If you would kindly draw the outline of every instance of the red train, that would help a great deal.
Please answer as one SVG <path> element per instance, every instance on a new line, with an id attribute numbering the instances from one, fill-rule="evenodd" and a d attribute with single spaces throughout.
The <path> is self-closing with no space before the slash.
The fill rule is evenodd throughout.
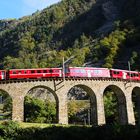
<path id="1" fill-rule="evenodd" d="M 116 69 L 101 68 L 87 67 L 68 67 L 70 68 L 65 69 L 65 77 L 102 77 L 109 78 L 124 79 L 129 80 L 127 79 L 136 80 L 140 80 L 140 72 L 124 70 Z M 0 70 L 0 80 L 15 79 L 32 79 L 41 78 L 58 77 L 62 77 L 63 75 L 63 73 L 62 68 L 40 68 L 36 69 L 11 69 L 7 71 L 5 70 Z"/>

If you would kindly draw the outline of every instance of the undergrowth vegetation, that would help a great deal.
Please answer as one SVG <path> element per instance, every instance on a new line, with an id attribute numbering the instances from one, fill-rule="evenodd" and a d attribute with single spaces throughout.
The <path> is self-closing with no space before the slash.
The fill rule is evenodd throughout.
<path id="1" fill-rule="evenodd" d="M 0 124 L 0 139 L 3 140 L 47 140 L 72 140 L 91 140 L 95 139 L 110 140 L 122 140 L 120 139 L 127 140 L 135 140 L 140 138 L 140 128 L 139 126 L 135 126 L 129 125 L 123 126 L 115 124 L 110 125 L 98 126 L 94 127 L 80 126 L 63 126 L 59 125 L 57 126 L 53 125 L 46 127 L 40 128 L 42 127 L 28 127 L 24 128 L 20 127 L 20 124 L 15 122 L 10 121 L 8 122 L 4 122 Z"/>

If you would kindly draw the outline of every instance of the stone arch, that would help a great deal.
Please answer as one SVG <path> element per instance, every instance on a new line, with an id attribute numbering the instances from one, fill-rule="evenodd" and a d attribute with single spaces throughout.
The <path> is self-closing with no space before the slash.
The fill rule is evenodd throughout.
<path id="1" fill-rule="evenodd" d="M 46 89 L 52 93 L 57 103 L 58 101 L 58 97 L 56 93 L 54 92 L 55 91 L 50 88 L 46 86 L 42 85 L 37 85 L 39 86 L 35 86 L 29 89 L 27 93 L 32 90 L 36 88 L 42 88 Z"/>
<path id="2" fill-rule="evenodd" d="M 93 125 L 97 125 L 98 124 L 97 115 L 97 102 L 95 93 L 92 89 L 92 88 L 86 85 L 81 84 L 77 84 L 69 88 L 68 93 L 72 88 L 77 87 L 78 87 L 82 89 L 89 95 L 90 101 L 90 107 L 91 111 L 90 109 L 91 114 L 89 115 L 91 116 L 90 119 L 92 120 L 90 120 Z"/>
<path id="3" fill-rule="evenodd" d="M 5 90 L 0 88 L 0 91 L 4 92 L 12 98 L 12 96 Z"/>
<path id="4" fill-rule="evenodd" d="M 132 91 L 132 97 L 133 107 L 134 113 L 135 115 L 134 114 L 135 118 L 135 122 L 136 124 L 140 124 L 140 87 L 134 87 Z"/>
<path id="5" fill-rule="evenodd" d="M 0 110 L 0 119 L 12 119 L 12 115 L 13 101 L 12 97 L 6 90 L 0 89 L 0 107 L 1 105 Z"/>
<path id="6" fill-rule="evenodd" d="M 123 124 L 128 124 L 127 111 L 126 102 L 126 98 L 124 93 L 122 89 L 115 85 L 111 85 L 107 86 L 104 90 L 103 95 L 104 95 L 106 90 L 112 91 L 115 95 L 117 100 L 117 104 L 118 116 L 118 123 Z"/>
<path id="7" fill-rule="evenodd" d="M 59 117 L 58 111 L 59 99 L 57 95 L 54 90 L 53 91 L 50 87 L 43 85 L 38 85 L 33 87 L 29 89 L 27 90 L 29 91 L 27 91 L 25 96 L 27 96 L 28 93 L 32 90 L 36 89 L 37 88 L 41 88 L 46 89 L 51 93 L 52 93 L 53 96 L 55 100 L 56 104 L 56 120 L 58 124 L 58 115 Z"/>

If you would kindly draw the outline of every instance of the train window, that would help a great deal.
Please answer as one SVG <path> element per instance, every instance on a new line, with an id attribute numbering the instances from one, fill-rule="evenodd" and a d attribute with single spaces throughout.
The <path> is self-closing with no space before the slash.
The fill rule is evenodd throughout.
<path id="1" fill-rule="evenodd" d="M 51 73 L 53 73 L 53 70 L 51 69 L 48 71 Z"/>
<path id="2" fill-rule="evenodd" d="M 76 73 L 80 73 L 82 71 L 79 69 L 71 69 L 71 72 Z"/>
<path id="3" fill-rule="evenodd" d="M 134 73 L 133 72 L 133 77 L 138 77 L 138 74 Z"/>
<path id="4" fill-rule="evenodd" d="M 69 70 L 73 73 L 76 71 L 73 69 Z"/>
<path id="5" fill-rule="evenodd" d="M 21 74 L 23 72 L 19 71 L 18 70 L 18 74 Z"/>
<path id="6" fill-rule="evenodd" d="M 31 73 L 35 73 L 35 71 L 33 70 L 31 70 Z"/>
<path id="7" fill-rule="evenodd" d="M 129 76 L 131 76 L 131 74 L 129 73 L 126 74 Z"/>
<path id="8" fill-rule="evenodd" d="M 13 74 L 16 74 L 16 71 L 13 71 Z"/>
<path id="9" fill-rule="evenodd" d="M 102 74 L 102 70 L 94 70 L 94 73 L 97 74 Z"/>
<path id="10" fill-rule="evenodd" d="M 126 74 L 129 76 L 131 76 L 131 74 L 129 73 Z"/>
<path id="11" fill-rule="evenodd" d="M 43 70 L 43 73 L 47 73 L 47 70 Z"/>
<path id="12" fill-rule="evenodd" d="M 37 73 L 41 73 L 41 70 L 37 70 Z"/>
<path id="13" fill-rule="evenodd" d="M 130 73 L 128 73 L 129 78 L 130 77 L 134 77 L 134 74 Z"/>
<path id="14" fill-rule="evenodd" d="M 27 72 L 28 71 L 24 71 L 25 75 Z"/>
<path id="15" fill-rule="evenodd" d="M 55 73 L 58 73 L 60 71 L 58 70 L 54 70 Z"/>
<path id="16" fill-rule="evenodd" d="M 81 73 L 85 73 L 87 72 L 83 69 L 81 69 Z"/>
<path id="17" fill-rule="evenodd" d="M 114 71 L 112 72 L 117 75 L 121 72 L 116 71 Z"/>
<path id="18" fill-rule="evenodd" d="M 75 72 L 78 73 L 81 71 L 78 69 L 76 69 Z"/>
<path id="19" fill-rule="evenodd" d="M 75 73 L 76 73 L 76 69 L 73 69 L 72 72 Z"/>

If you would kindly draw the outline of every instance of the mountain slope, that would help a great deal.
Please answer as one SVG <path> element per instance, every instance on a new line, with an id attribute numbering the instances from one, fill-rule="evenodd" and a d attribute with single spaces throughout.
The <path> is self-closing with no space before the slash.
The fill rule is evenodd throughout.
<path id="1" fill-rule="evenodd" d="M 140 2 L 137 0 L 118 0 L 117 2 L 114 0 L 62 0 L 62 2 L 45 9 L 41 11 L 38 11 L 30 16 L 24 17 L 18 20 L 13 19 L 11 20 L 0 20 L 0 52 L 1 68 L 21 68 L 44 67 L 55 67 L 59 66 L 62 62 L 62 57 L 68 58 L 73 55 L 75 56 L 71 64 L 73 66 L 81 66 L 89 63 L 93 66 L 102 66 L 106 67 L 127 68 L 127 61 L 131 62 L 134 70 L 136 69 L 140 69 L 139 63 L 140 53 L 139 48 L 140 32 L 139 28 L 140 10 Z"/>

